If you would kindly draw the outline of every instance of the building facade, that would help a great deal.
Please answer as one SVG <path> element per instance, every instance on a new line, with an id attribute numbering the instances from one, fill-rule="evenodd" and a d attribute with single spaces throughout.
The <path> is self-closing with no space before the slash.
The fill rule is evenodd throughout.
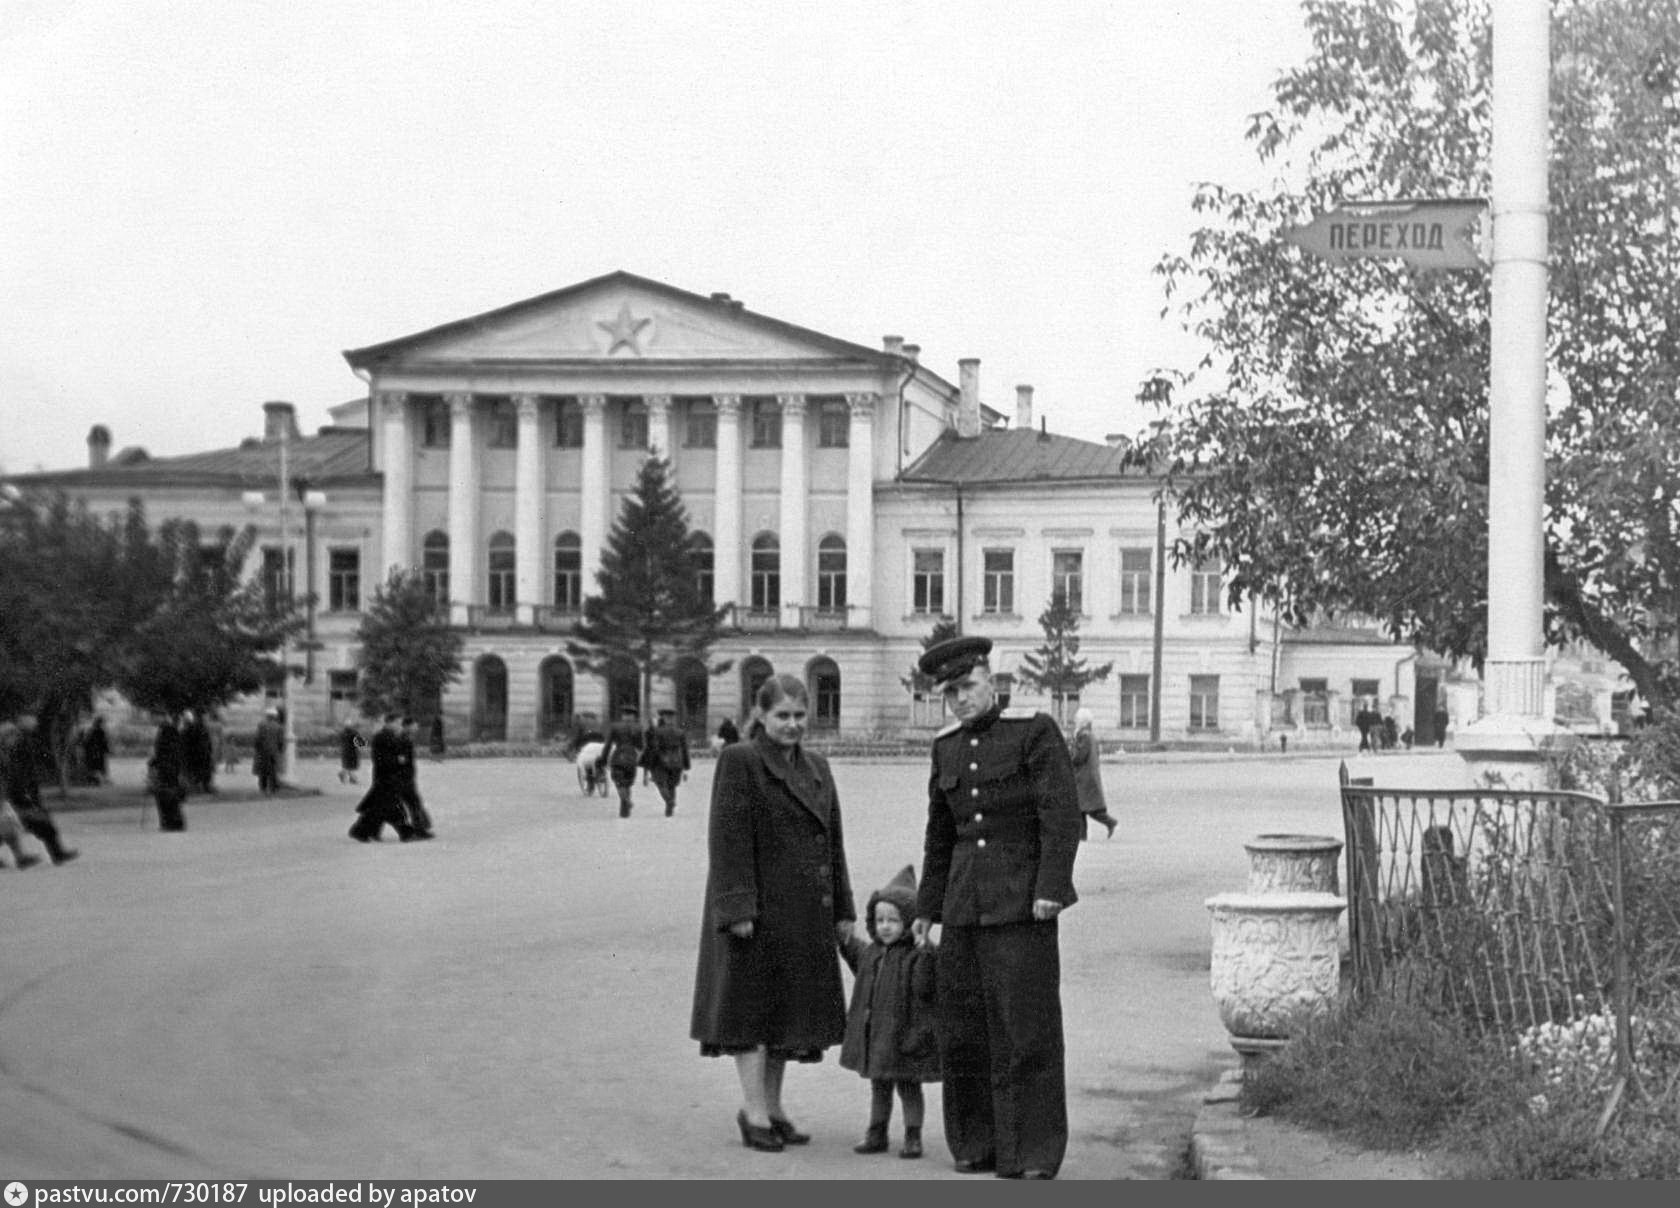
<path id="1" fill-rule="evenodd" d="M 1010 416 L 981 402 L 978 359 L 960 360 L 955 384 L 921 362 L 918 348 L 893 335 L 868 348 L 753 312 L 726 294 L 701 295 L 621 272 L 344 355 L 366 395 L 333 409 L 334 424 L 303 437 L 289 403 L 266 403 L 264 435 L 233 449 L 155 460 L 136 450 L 111 455 L 108 432 L 95 428 L 86 469 L 14 477 L 21 488 L 62 489 L 112 512 L 139 496 L 154 520 L 176 515 L 210 526 L 256 524 L 260 541 L 250 572 L 315 599 L 293 699 L 300 734 L 326 730 L 357 708 L 357 630 L 363 609 L 391 567 L 419 567 L 466 642 L 465 674 L 441 702 L 449 734 L 483 741 L 544 742 L 568 731 L 578 714 L 610 715 L 637 694 L 634 675 L 585 676 L 564 653 L 614 520 L 647 455 L 668 459 L 717 602 L 730 604 L 730 628 L 712 658 L 730 665 L 719 675 L 696 663 L 654 691 L 696 733 L 744 715 L 759 681 L 785 671 L 809 683 L 817 729 L 862 738 L 920 732 L 943 721 L 940 703 L 916 694 L 910 673 L 923 642 L 941 620 L 995 639 L 994 667 L 1009 676 L 1044 638 L 1037 619 L 1056 590 L 1079 604 L 1081 656 L 1114 671 L 1084 694 L 1102 733 L 1130 742 L 1339 742 L 1364 698 L 1423 735 L 1451 674 L 1363 627 L 1293 631 L 1250 604 L 1232 607 L 1218 566 L 1172 566 L 1163 554 L 1178 530 L 1155 502 L 1155 481 L 1124 466 L 1121 449 L 1035 428 L 1031 387 L 1018 387 Z"/>

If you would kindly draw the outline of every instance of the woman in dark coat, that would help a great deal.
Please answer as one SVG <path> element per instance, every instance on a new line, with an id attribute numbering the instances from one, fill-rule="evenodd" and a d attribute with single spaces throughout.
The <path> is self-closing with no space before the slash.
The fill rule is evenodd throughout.
<path id="1" fill-rule="evenodd" d="M 767 680 L 757 696 L 765 731 L 755 738 L 724 747 L 719 753 L 710 802 L 709 865 L 690 1032 L 705 1056 L 733 1055 L 745 1103 L 736 1120 L 745 1146 L 770 1152 L 811 1139 L 788 1120 L 780 1096 L 787 1061 L 814 1061 L 844 1038 L 845 1012 L 838 945 L 849 939 L 855 917 L 837 792 L 826 760 L 801 748 L 809 701 L 803 681 L 784 675 Z"/>
<path id="2" fill-rule="evenodd" d="M 148 765 L 148 788 L 154 797 L 158 813 L 160 830 L 181 831 L 187 828 L 181 807 L 187 792 L 184 784 L 185 746 L 182 734 L 174 718 L 167 718 L 158 726 L 152 755 Z"/>
<path id="3" fill-rule="evenodd" d="M 1118 823 L 1107 811 L 1100 769 L 1100 757 L 1094 738 L 1094 717 L 1089 709 L 1081 708 L 1075 714 L 1075 734 L 1069 752 L 1074 771 L 1079 806 L 1084 816 L 1082 824 L 1082 838 L 1088 837 L 1090 821 L 1094 820 L 1107 827 L 1107 834 L 1110 839 Z"/>

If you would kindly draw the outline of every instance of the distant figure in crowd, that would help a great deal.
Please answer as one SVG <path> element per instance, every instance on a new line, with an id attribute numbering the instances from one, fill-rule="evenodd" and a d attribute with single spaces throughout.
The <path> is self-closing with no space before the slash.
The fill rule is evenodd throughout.
<path id="1" fill-rule="evenodd" d="M 414 831 L 409 822 L 403 788 L 404 770 L 403 742 L 399 729 L 400 715 L 393 712 L 385 715 L 382 726 L 373 736 L 370 746 L 372 774 L 370 787 L 356 807 L 357 819 L 348 830 L 349 837 L 363 843 L 379 841 L 385 825 L 390 825 L 404 843 L 414 839 Z"/>
<path id="2" fill-rule="evenodd" d="M 338 772 L 339 783 L 356 784 L 360 761 L 360 750 L 367 745 L 353 718 L 348 718 L 344 724 L 339 735 L 340 768 Z"/>
<path id="3" fill-rule="evenodd" d="M 871 895 L 864 916 L 869 942 L 853 933 L 840 949 L 855 978 L 840 1059 L 841 1067 L 857 1072 L 871 1083 L 871 1109 L 865 1137 L 853 1150 L 861 1155 L 886 1152 L 895 1091 L 903 1107 L 903 1144 L 898 1155 L 908 1160 L 923 1157 L 921 1134 L 925 1108 L 922 1083 L 940 1081 L 940 1061 L 936 1014 L 936 951 L 914 943 L 910 928 L 916 897 L 915 868 L 907 865 L 891 882 Z"/>
<path id="4" fill-rule="evenodd" d="M 716 732 L 713 744 L 714 751 L 733 743 L 741 741 L 741 733 L 732 718 L 725 717 L 720 724 Z"/>
<path id="5" fill-rule="evenodd" d="M 1355 716 L 1355 722 L 1360 734 L 1359 752 L 1374 751 L 1373 732 L 1379 723 L 1379 717 L 1369 706 L 1362 702 Z"/>
<path id="6" fill-rule="evenodd" d="M 1398 741 L 1398 730 L 1395 718 L 1391 715 L 1386 715 L 1381 718 L 1380 726 L 1382 749 L 1389 750 L 1395 749 Z"/>
<path id="7" fill-rule="evenodd" d="M 433 837 L 431 819 L 423 804 L 417 783 L 417 752 L 415 738 L 418 723 L 412 717 L 404 716 L 401 723 L 401 793 L 413 839 L 429 839 Z"/>
<path id="8" fill-rule="evenodd" d="M 187 736 L 173 717 L 165 716 L 160 722 L 155 735 L 152 753 L 147 766 L 147 786 L 156 803 L 160 831 L 184 831 L 186 827 L 182 805 L 186 797 Z"/>
<path id="9" fill-rule="evenodd" d="M 256 730 L 253 741 L 252 769 L 257 779 L 259 790 L 265 795 L 272 795 L 280 786 L 280 775 L 284 744 L 284 732 L 279 720 L 278 708 L 269 708 Z"/>
<path id="10" fill-rule="evenodd" d="M 445 733 L 443 717 L 440 713 L 433 716 L 429 729 L 429 752 L 434 760 L 442 760 L 446 752 Z"/>
<path id="11" fill-rule="evenodd" d="M 25 870 L 39 863 L 40 857 L 25 853 L 21 845 L 22 824 L 16 812 L 9 802 L 0 795 L 0 843 L 11 850 L 18 870 Z"/>
<path id="12" fill-rule="evenodd" d="M 3 781 L 6 796 L 14 808 L 22 826 L 41 842 L 55 866 L 73 860 L 79 853 L 63 846 L 57 827 L 40 798 L 40 774 L 48 756 L 38 733 L 38 717 L 32 713 L 24 713 L 0 735 L 0 777 Z"/>
<path id="13" fill-rule="evenodd" d="M 1444 747 L 1444 743 L 1449 723 L 1449 714 L 1445 706 L 1439 705 L 1433 710 L 1432 719 L 1435 742 L 1438 748 Z"/>
<path id="14" fill-rule="evenodd" d="M 639 712 L 634 706 L 624 706 L 620 711 L 620 719 L 612 725 L 608 734 L 605 747 L 596 762 L 598 770 L 604 768 L 610 775 L 619 797 L 621 818 L 629 817 L 633 808 L 632 793 L 637 772 L 641 764 L 642 732 L 637 723 Z"/>
<path id="15" fill-rule="evenodd" d="M 827 761 L 801 746 L 810 702 L 807 687 L 797 676 L 777 675 L 765 680 L 756 697 L 764 720 L 761 737 L 722 748 L 714 775 L 708 833 L 708 865 L 690 1030 L 703 1055 L 733 1057 L 744 1103 L 735 1118 L 744 1147 L 774 1153 L 812 1140 L 786 1114 L 782 1100 L 783 1075 L 788 1061 L 814 1062 L 845 1037 L 845 1006 L 838 948 L 849 940 L 855 917 L 837 789 Z"/>
<path id="16" fill-rule="evenodd" d="M 643 763 L 664 803 L 666 817 L 673 816 L 676 806 L 676 790 L 691 768 L 690 755 L 686 734 L 674 723 L 675 709 L 659 709 L 656 727 L 648 731 Z"/>
<path id="17" fill-rule="evenodd" d="M 1069 752 L 1075 776 L 1079 807 L 1084 817 L 1082 825 L 1082 839 L 1089 837 L 1089 822 L 1094 820 L 1107 827 L 1107 837 L 1111 838 L 1118 824 L 1107 811 L 1103 786 L 1101 780 L 1100 751 L 1094 737 L 1094 716 L 1089 708 L 1079 708 L 1075 715 L 1075 731 Z"/>
<path id="18" fill-rule="evenodd" d="M 184 787 L 190 791 L 204 793 L 213 792 L 216 761 L 212 735 L 204 718 L 191 710 L 183 712 L 183 721 L 180 730 Z"/>
<path id="19" fill-rule="evenodd" d="M 82 741 L 84 767 L 91 782 L 96 785 L 105 783 L 109 780 L 108 763 L 110 744 L 103 717 L 96 715 Z"/>

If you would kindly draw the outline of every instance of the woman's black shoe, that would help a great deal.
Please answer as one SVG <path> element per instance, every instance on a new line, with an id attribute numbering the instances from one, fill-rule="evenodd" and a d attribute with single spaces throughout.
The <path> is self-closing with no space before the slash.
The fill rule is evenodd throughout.
<path id="1" fill-rule="evenodd" d="M 809 1143 L 812 1139 L 810 1134 L 799 1130 L 792 1122 L 784 1118 L 770 1116 L 770 1128 L 785 1145 L 801 1145 Z"/>
<path id="2" fill-rule="evenodd" d="M 743 1111 L 738 1112 L 737 1121 L 741 1134 L 743 1145 L 748 1148 L 768 1152 L 779 1152 L 783 1150 L 784 1143 L 774 1127 L 763 1127 L 751 1124 Z"/>

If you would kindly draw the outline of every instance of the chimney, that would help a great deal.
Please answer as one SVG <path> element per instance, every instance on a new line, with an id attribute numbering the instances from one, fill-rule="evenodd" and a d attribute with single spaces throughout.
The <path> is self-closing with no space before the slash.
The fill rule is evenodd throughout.
<path id="1" fill-rule="evenodd" d="M 109 458 L 112 439 L 110 431 L 106 426 L 100 424 L 92 427 L 87 437 L 88 455 L 88 464 L 90 469 L 99 469 L 105 466 Z"/>
<path id="2" fill-rule="evenodd" d="M 979 360 L 975 358 L 965 358 L 958 361 L 960 390 L 957 418 L 957 433 L 959 437 L 974 437 L 980 434 L 980 409 L 978 375 Z"/>
<path id="3" fill-rule="evenodd" d="M 723 304 L 729 304 L 731 301 L 730 295 L 726 292 L 714 292 L 710 295 L 712 301 Z"/>
<path id="4" fill-rule="evenodd" d="M 913 363 L 917 363 L 921 349 L 919 345 L 906 343 L 902 347 L 902 354 Z"/>
<path id="5" fill-rule="evenodd" d="M 1015 426 L 1019 429 L 1031 429 L 1033 421 L 1033 387 L 1029 385 L 1020 385 L 1016 386 L 1017 396 Z"/>
<path id="6" fill-rule="evenodd" d="M 270 401 L 263 404 L 265 416 L 264 443 L 278 443 L 283 433 L 289 442 L 299 440 L 299 435 L 294 404 L 283 401 Z"/>
<path id="7" fill-rule="evenodd" d="M 1131 442 L 1131 438 L 1125 434 L 1119 433 L 1111 433 L 1104 436 L 1105 444 L 1112 448 L 1126 448 L 1130 446 Z"/>
<path id="8" fill-rule="evenodd" d="M 902 354 L 903 342 L 902 336 L 896 335 L 885 335 L 882 337 L 883 343 L 883 351 L 888 354 L 896 356 Z"/>

